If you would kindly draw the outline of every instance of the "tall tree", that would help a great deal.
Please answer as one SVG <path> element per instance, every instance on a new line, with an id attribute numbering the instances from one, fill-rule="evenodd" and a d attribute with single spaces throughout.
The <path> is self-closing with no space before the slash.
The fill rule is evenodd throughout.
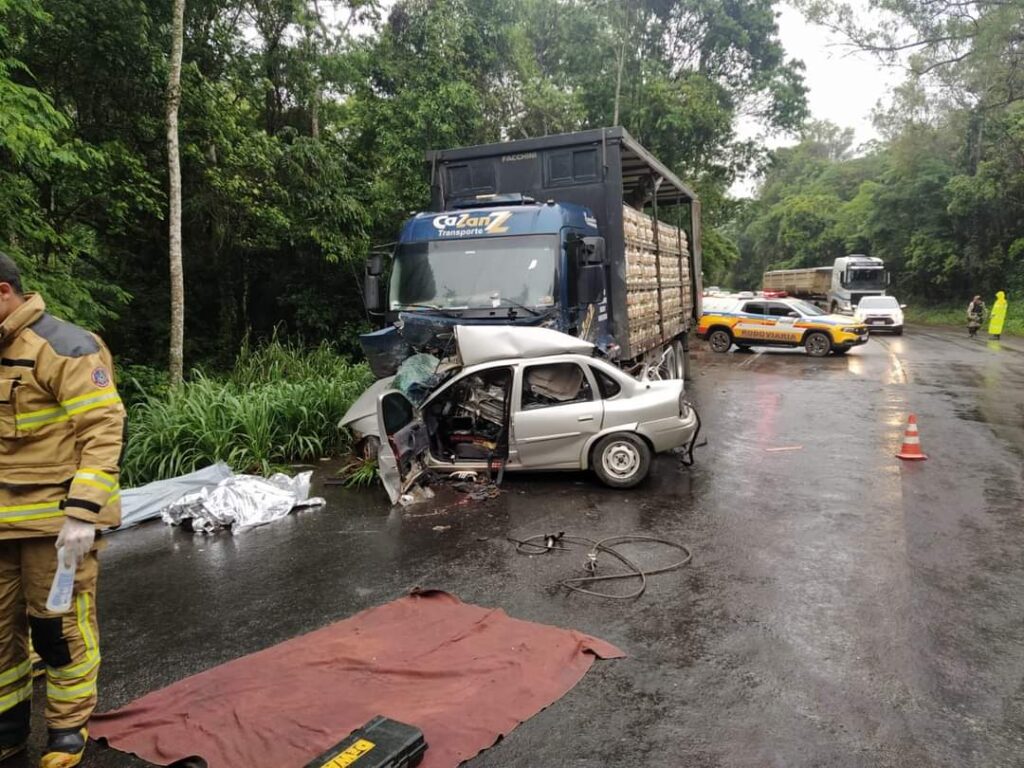
<path id="1" fill-rule="evenodd" d="M 184 370 L 184 319 L 185 303 L 182 249 L 182 203 L 178 116 L 181 99 L 181 76 L 183 48 L 185 0 L 173 0 L 170 68 L 168 78 L 166 119 L 168 163 L 169 218 L 170 316 L 169 368 L 171 382 L 175 387 L 182 382 Z"/>

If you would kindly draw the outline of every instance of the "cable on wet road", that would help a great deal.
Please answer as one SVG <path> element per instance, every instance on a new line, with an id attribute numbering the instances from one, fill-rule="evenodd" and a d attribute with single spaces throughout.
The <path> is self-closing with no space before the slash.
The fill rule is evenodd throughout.
<path id="1" fill-rule="evenodd" d="M 570 577 L 557 582 L 557 586 L 588 595 L 610 599 L 627 600 L 639 598 L 646 590 L 649 577 L 680 569 L 692 560 L 692 552 L 687 546 L 674 541 L 658 537 L 642 535 L 627 535 L 608 537 L 598 540 L 560 533 L 538 534 L 522 540 L 508 537 L 509 541 L 514 544 L 517 553 L 527 555 L 544 555 L 554 552 L 571 552 L 576 547 L 588 547 L 584 569 L 590 575 Z M 643 568 L 615 548 L 630 543 L 643 543 L 663 545 L 683 552 L 683 558 L 666 566 L 652 569 Z M 626 594 L 610 593 L 588 588 L 588 586 L 606 582 L 637 579 L 640 583 L 635 590 Z M 608 555 L 622 563 L 628 570 L 624 572 L 597 575 L 601 553 Z"/>

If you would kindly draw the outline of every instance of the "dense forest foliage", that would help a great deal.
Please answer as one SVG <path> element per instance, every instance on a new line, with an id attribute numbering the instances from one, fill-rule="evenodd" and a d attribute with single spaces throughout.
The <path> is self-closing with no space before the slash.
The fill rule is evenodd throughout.
<path id="1" fill-rule="evenodd" d="M 963 3 L 950 0 L 871 0 L 871 14 L 858 14 L 843 4 L 819 3 L 808 6 L 812 16 L 846 35 L 853 45 L 878 55 L 882 62 L 898 60 L 909 68 L 909 79 L 875 117 L 882 139 L 855 150 L 850 132 L 828 124 L 810 123 L 799 145 L 774 152 L 756 198 L 739 211 L 729 230 L 742 252 L 731 279 L 738 286 L 758 286 L 765 267 L 816 266 L 851 252 L 882 257 L 889 264 L 901 295 L 934 303 L 956 302 L 964 307 L 972 294 L 983 293 L 989 300 L 997 289 L 1019 296 L 1024 290 L 1024 67 L 1024 51 L 1020 44 L 1024 30 L 1024 3 L 1002 0 Z"/>
<path id="2" fill-rule="evenodd" d="M 242 340 L 283 333 L 352 346 L 355 328 L 365 322 L 357 283 L 363 257 L 372 244 L 393 240 L 402 217 L 429 204 L 424 150 L 620 123 L 700 191 L 705 203 L 707 263 L 719 272 L 736 258 L 735 245 L 721 234 L 732 212 L 725 194 L 735 178 L 764 160 L 763 148 L 735 132 L 740 114 L 769 131 L 794 131 L 807 118 L 800 64 L 789 60 L 778 40 L 772 0 L 501 0 L 346 0 L 187 0 L 180 115 L 187 365 L 232 362 Z M 170 0 L 0 0 L 0 248 L 10 251 L 60 314 L 103 331 L 122 363 L 163 364 L 166 359 L 168 320 L 167 158 L 163 123 L 170 43 Z"/>

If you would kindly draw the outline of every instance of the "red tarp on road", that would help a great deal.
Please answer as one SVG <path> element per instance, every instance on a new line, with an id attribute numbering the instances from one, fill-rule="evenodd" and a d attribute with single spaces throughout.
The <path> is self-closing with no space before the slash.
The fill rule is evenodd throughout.
<path id="1" fill-rule="evenodd" d="M 202 757 L 210 768 L 290 768 L 303 766 L 378 714 L 421 728 L 429 745 L 421 768 L 452 768 L 495 743 L 498 738 L 566 694 L 583 676 L 596 658 L 622 658 L 620 649 L 583 633 L 510 618 L 502 611 L 463 603 L 448 593 L 432 591 L 412 595 L 196 675 L 145 696 L 119 710 L 93 717 L 90 735 L 156 764 L 166 765 L 188 757 Z"/>

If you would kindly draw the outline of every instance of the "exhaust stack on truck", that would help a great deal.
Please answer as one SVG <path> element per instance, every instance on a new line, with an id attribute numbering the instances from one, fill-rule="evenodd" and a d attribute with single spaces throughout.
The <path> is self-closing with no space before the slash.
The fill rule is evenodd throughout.
<path id="1" fill-rule="evenodd" d="M 427 153 L 433 208 L 406 221 L 394 250 L 386 302 L 381 306 L 380 284 L 386 268 L 380 254 L 367 260 L 366 307 L 383 313 L 387 327 L 360 339 L 377 377 L 388 376 L 413 348 L 412 337 L 423 338 L 422 328 L 474 324 L 506 324 L 551 327 L 594 343 L 603 355 L 621 366 L 657 378 L 682 378 L 688 365 L 688 335 L 701 314 L 700 202 L 691 190 L 620 127 Z"/>

